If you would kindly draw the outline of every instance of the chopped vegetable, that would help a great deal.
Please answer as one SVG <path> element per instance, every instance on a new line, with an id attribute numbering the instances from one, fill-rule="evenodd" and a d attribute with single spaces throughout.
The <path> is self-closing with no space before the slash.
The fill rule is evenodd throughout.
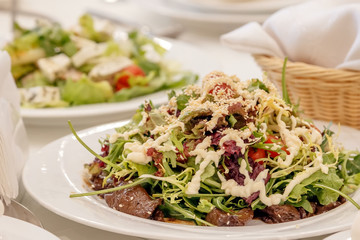
<path id="1" fill-rule="evenodd" d="M 59 107 L 98 103 L 127 101 L 132 98 L 167 89 L 180 88 L 197 81 L 197 74 L 184 70 L 165 59 L 166 50 L 152 38 L 136 31 L 127 33 L 127 37 L 119 40 L 114 38 L 114 25 L 110 22 L 99 19 L 94 19 L 89 15 L 85 14 L 79 18 L 79 25 L 70 30 L 66 30 L 56 23 L 40 22 L 34 29 L 24 29 L 16 23 L 16 32 L 14 40 L 8 43 L 4 48 L 11 56 L 12 64 L 12 73 L 18 87 L 23 93 L 28 92 L 34 93 L 38 91 L 36 87 L 43 86 L 54 87 L 61 93 L 59 102 L 63 104 L 35 103 L 29 102 L 30 98 L 23 98 L 22 107 L 40 108 L 45 107 Z"/>

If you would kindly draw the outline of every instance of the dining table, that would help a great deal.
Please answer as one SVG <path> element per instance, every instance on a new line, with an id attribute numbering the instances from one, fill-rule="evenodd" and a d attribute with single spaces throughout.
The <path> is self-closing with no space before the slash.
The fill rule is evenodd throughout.
<path id="1" fill-rule="evenodd" d="M 167 24 L 179 24 L 177 22 L 164 16 L 159 15 L 130 1 L 122 0 L 107 1 L 103 0 L 65 0 L 57 1 L 35 0 L 18 0 L 16 3 L 17 17 L 21 19 L 22 13 L 36 16 L 36 14 L 46 16 L 61 23 L 64 27 L 70 27 L 78 18 L 81 14 L 91 11 L 114 16 L 141 24 L 147 24 L 151 26 L 160 28 Z M 181 29 L 179 33 L 175 36 L 176 40 L 189 44 L 201 50 L 218 63 L 218 69 L 212 70 L 220 70 L 229 75 L 235 75 L 244 80 L 251 78 L 261 78 L 263 73 L 250 54 L 243 52 L 235 51 L 226 47 L 221 44 L 220 39 L 221 34 L 225 33 L 230 29 L 218 27 L 213 29 L 208 27 L 203 29 L 199 26 L 193 27 L 187 25 Z M 135 240 L 144 239 L 134 236 L 130 236 L 106 231 L 96 228 L 90 227 L 58 215 L 38 203 L 25 189 L 21 184 L 18 200 L 35 214 L 40 220 L 44 228 L 58 237 L 63 240 L 96 240 L 100 239 L 115 240 Z M 24 119 L 28 138 L 29 148 L 29 157 L 35 157 L 38 151 L 51 142 L 61 137 L 72 134 L 66 122 L 64 124 L 55 126 L 30 123 Z M 8 22 L 2 22 L 1 27 L 2 32 L 11 32 L 11 19 L 9 14 Z M 86 123 L 77 125 L 77 130 L 85 129 L 94 126 Z M 316 240 L 323 239 L 329 235 L 310 237 L 306 240 Z M 123 120 L 130 117 L 133 112 L 119 116 L 119 120 Z M 2 11 L 2 15 L 7 12 Z M 107 123 L 105 118 L 103 123 Z M 280 235 L 278 239 L 282 239 Z"/>

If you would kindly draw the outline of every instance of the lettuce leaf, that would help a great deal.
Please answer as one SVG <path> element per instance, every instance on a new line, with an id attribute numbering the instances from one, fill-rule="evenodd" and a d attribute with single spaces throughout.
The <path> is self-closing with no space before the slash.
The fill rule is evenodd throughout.
<path id="1" fill-rule="evenodd" d="M 113 91 L 111 85 L 107 81 L 95 82 L 91 81 L 90 79 L 84 76 L 78 81 L 73 81 L 70 79 L 68 79 L 62 89 L 62 98 L 66 101 L 73 105 L 89 104 L 106 102 L 113 97 Z"/>
<path id="2" fill-rule="evenodd" d="M 27 88 L 35 87 L 40 86 L 49 86 L 51 85 L 47 78 L 39 71 L 36 71 L 22 78 L 20 81 L 22 87 Z"/>
<path id="3" fill-rule="evenodd" d="M 104 33 L 99 32 L 95 30 L 94 21 L 90 14 L 85 14 L 79 18 L 79 24 L 81 28 L 81 36 L 97 42 L 105 42 L 113 38 L 110 36 Z"/>
<path id="4" fill-rule="evenodd" d="M 251 92 L 256 91 L 254 90 L 260 89 L 266 91 L 268 94 L 269 92 L 269 90 L 263 82 L 258 79 L 254 79 L 250 80 L 252 81 L 248 88 L 248 91 Z"/>
<path id="5" fill-rule="evenodd" d="M 28 64 L 24 65 L 12 65 L 11 68 L 11 72 L 15 80 L 17 80 L 22 77 L 29 73 L 34 71 L 36 68 L 37 67 L 33 64 Z"/>

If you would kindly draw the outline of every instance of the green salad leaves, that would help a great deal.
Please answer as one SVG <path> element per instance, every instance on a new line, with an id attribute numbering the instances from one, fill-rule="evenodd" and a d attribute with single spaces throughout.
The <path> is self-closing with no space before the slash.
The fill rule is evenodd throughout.
<path id="1" fill-rule="evenodd" d="M 35 28 L 25 29 L 16 24 L 16 31 L 15 38 L 4 47 L 11 57 L 12 65 L 12 74 L 21 93 L 22 107 L 38 108 L 43 107 L 53 107 L 74 106 L 87 104 L 125 101 L 137 97 L 168 89 L 180 88 L 197 81 L 197 75 L 189 71 L 184 70 L 173 60 L 166 57 L 167 51 L 160 42 L 153 38 L 136 31 L 120 34 L 122 38 L 114 38 L 115 25 L 107 21 L 93 18 L 86 14 L 79 18 L 78 25 L 68 30 L 64 29 L 58 23 L 39 22 Z M 57 105 L 53 102 L 65 102 L 66 104 Z"/>
<path id="2" fill-rule="evenodd" d="M 230 77 L 220 72 L 212 72 L 204 78 L 202 88 L 196 85 L 188 86 L 180 92 L 170 91 L 169 96 L 169 103 L 156 108 L 150 101 L 141 106 L 128 124 L 116 129 L 115 133 L 105 137 L 101 142 L 102 156 L 89 149 L 97 157 L 92 163 L 86 164 L 85 168 L 90 174 L 88 181 L 93 185 L 99 182 L 93 192 L 72 194 L 71 197 L 102 194 L 106 192 L 105 199 L 127 193 L 118 189 L 135 189 L 134 185 L 146 192 L 147 198 L 158 203 L 156 213 L 150 211 L 153 220 L 160 210 L 166 219 L 186 220 L 198 225 L 214 226 L 239 226 L 256 217 L 266 222 L 275 223 L 297 220 L 316 215 L 342 204 L 345 199 L 360 209 L 359 205 L 349 196 L 360 186 L 360 153 L 356 150 L 348 150 L 336 144 L 334 140 L 334 134 L 328 127 L 321 131 L 310 122 L 300 118 L 291 104 L 279 97 L 276 89 L 269 81 L 254 79 L 242 82 L 235 77 Z M 111 205 L 112 201 L 107 201 L 108 205 L 122 212 L 122 208 Z M 88 148 L 77 136 L 75 130 L 71 127 L 74 134 L 84 146 Z M 125 201 L 120 204 L 132 204 Z M 136 216 L 136 211 L 129 213 Z"/>

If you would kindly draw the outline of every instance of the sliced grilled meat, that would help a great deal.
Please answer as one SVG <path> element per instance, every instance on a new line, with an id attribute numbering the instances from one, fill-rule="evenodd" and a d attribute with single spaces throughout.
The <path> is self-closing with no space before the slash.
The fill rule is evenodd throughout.
<path id="1" fill-rule="evenodd" d="M 253 210 L 249 209 L 251 208 L 246 208 L 242 209 L 239 211 L 232 214 L 227 213 L 217 208 L 215 208 L 210 212 L 208 213 L 206 217 L 206 221 L 217 226 L 241 226 L 245 225 L 245 223 L 253 218 L 254 214 Z"/>
<path id="2" fill-rule="evenodd" d="M 110 194 L 107 194 L 104 196 L 105 200 L 109 207 L 128 214 L 144 218 L 150 218 L 153 214 L 156 209 L 163 201 L 160 199 L 153 200 L 149 195 L 144 188 L 138 185 L 138 186 L 116 191 Z"/>
<path id="3" fill-rule="evenodd" d="M 288 205 L 275 205 L 267 207 L 261 211 L 266 215 L 260 218 L 267 223 L 280 223 L 292 221 L 301 219 L 300 213 L 299 212 L 294 206 Z"/>

